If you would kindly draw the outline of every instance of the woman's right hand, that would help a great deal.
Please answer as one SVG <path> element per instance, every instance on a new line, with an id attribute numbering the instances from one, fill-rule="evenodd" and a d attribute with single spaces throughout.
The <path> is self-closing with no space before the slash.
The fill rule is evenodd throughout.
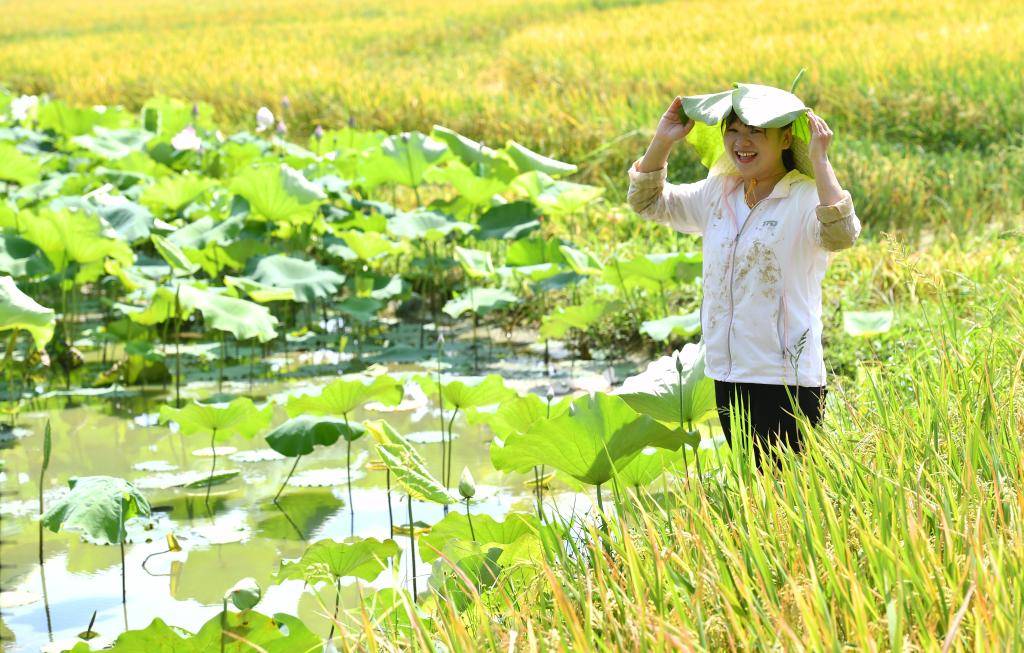
<path id="1" fill-rule="evenodd" d="M 682 97 L 677 95 L 661 118 L 656 129 L 655 137 L 671 143 L 684 139 L 694 126 L 694 120 L 687 118 L 683 121 L 684 115 L 681 111 L 682 105 Z"/>

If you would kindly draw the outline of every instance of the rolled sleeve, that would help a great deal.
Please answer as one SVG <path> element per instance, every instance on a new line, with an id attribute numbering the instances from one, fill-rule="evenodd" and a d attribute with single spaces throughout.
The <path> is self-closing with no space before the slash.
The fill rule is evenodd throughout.
<path id="1" fill-rule="evenodd" d="M 629 183 L 627 194 L 627 202 L 636 213 L 645 219 L 669 226 L 678 231 L 686 233 L 702 233 L 704 224 L 701 193 L 707 181 L 705 180 L 689 184 L 667 184 L 667 165 L 656 171 L 641 172 L 637 169 L 640 159 L 636 159 L 630 166 L 628 171 Z"/>
<path id="2" fill-rule="evenodd" d="M 814 210 L 816 220 L 811 221 L 812 237 L 816 244 L 828 251 L 837 251 L 851 247 L 857 239 L 861 230 L 861 224 L 855 212 L 851 194 L 843 189 L 841 198 L 836 204 L 816 206 Z"/>

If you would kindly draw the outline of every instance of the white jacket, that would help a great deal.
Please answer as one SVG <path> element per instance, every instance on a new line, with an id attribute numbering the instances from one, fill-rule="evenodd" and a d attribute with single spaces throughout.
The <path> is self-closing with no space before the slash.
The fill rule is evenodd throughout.
<path id="1" fill-rule="evenodd" d="M 772 193 L 748 210 L 744 201 L 741 180 L 738 176 L 715 174 L 691 184 L 666 184 L 667 168 L 645 173 L 636 170 L 639 159 L 630 166 L 627 199 L 632 208 L 645 219 L 667 225 L 680 232 L 703 234 L 703 300 L 701 306 L 701 325 L 706 347 L 706 374 L 720 381 L 816 386 L 827 385 L 821 340 L 822 326 L 821 285 L 831 253 L 852 245 L 862 229 L 847 190 L 836 205 L 819 206 L 815 180 L 793 169 L 774 186 Z"/>

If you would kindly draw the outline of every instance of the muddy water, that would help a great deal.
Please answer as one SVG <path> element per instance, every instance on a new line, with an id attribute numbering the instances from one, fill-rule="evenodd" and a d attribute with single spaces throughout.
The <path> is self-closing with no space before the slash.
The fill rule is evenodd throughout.
<path id="1" fill-rule="evenodd" d="M 295 614 L 325 635 L 329 627 L 315 598 L 296 580 L 271 584 L 282 558 L 298 558 L 309 542 L 324 538 L 343 539 L 352 535 L 387 539 L 390 530 L 384 472 L 368 467 L 372 446 L 368 437 L 352 444 L 352 503 L 347 494 L 344 441 L 304 457 L 276 507 L 272 499 L 294 461 L 276 456 L 259 435 L 251 440 L 236 438 L 219 443 L 218 470 L 239 469 L 239 476 L 212 489 L 208 510 L 204 489 L 168 488 L 185 474 L 203 479 L 210 468 L 209 443 L 203 436 L 184 436 L 156 422 L 156 413 L 166 396 L 158 389 L 49 398 L 21 413 L 16 430 L 0 441 L 2 503 L 2 632 L 5 652 L 69 649 L 96 611 L 94 648 L 128 628 L 144 628 L 155 617 L 193 632 L 219 612 L 223 593 L 241 578 L 253 576 L 265 591 L 259 610 Z M 53 453 L 43 486 L 47 506 L 64 494 L 71 476 L 109 475 L 127 478 L 141 487 L 155 509 L 152 518 L 131 521 L 125 563 L 128 603 L 122 607 L 119 547 L 86 543 L 76 533 L 45 533 L 45 567 L 38 566 L 38 477 L 42 454 L 42 433 L 47 419 L 52 425 Z M 523 475 L 498 473 L 489 462 L 489 430 L 467 424 L 462 414 L 455 420 L 453 483 L 465 465 L 478 481 L 478 498 L 471 510 L 500 518 L 511 510 L 535 510 Z M 385 418 L 402 434 L 412 434 L 434 474 L 441 474 L 440 414 L 435 404 L 421 396 L 396 412 L 363 411 L 356 419 Z M 222 391 L 274 402 L 274 425 L 284 422 L 286 394 L 307 391 L 330 382 L 329 376 L 278 383 L 258 383 L 252 393 L 247 383 L 226 383 Z M 569 362 L 561 362 L 555 373 L 559 392 L 607 389 L 606 372 L 602 365 L 576 363 L 569 378 Z M 495 361 L 487 371 L 499 371 L 520 392 L 547 386 L 536 374 L 536 358 L 526 364 L 509 357 Z M 553 506 L 586 511 L 590 500 L 555 483 L 550 498 Z M 383 572 L 375 586 L 410 580 L 408 537 L 395 536 L 404 553 L 395 573 Z M 413 501 L 414 520 L 432 524 L 444 517 L 441 507 Z M 191 383 L 182 395 L 204 399 L 217 391 L 217 383 Z M 391 499 L 395 524 L 406 523 L 406 499 L 396 492 Z M 174 532 L 184 550 L 166 554 L 168 532 Z M 355 604 L 356 587 L 342 587 L 342 604 Z M 422 589 L 431 569 L 420 561 L 416 566 Z M 320 592 L 328 606 L 335 601 L 332 588 Z M 619 380 L 632 369 L 618 372 Z"/>

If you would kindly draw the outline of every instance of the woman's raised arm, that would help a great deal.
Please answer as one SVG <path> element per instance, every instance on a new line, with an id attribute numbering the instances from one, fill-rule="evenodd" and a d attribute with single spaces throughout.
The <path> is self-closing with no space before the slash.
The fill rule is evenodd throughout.
<path id="1" fill-rule="evenodd" d="M 705 180 L 690 184 L 666 184 L 668 155 L 675 143 L 685 138 L 693 127 L 693 122 L 690 118 L 684 123 L 679 115 L 683 99 L 677 95 L 661 118 L 654 136 L 644 156 L 632 164 L 628 172 L 630 182 L 626 201 L 643 218 L 667 225 L 680 232 L 701 233 L 704 225 L 701 192 L 705 184 Z"/>

